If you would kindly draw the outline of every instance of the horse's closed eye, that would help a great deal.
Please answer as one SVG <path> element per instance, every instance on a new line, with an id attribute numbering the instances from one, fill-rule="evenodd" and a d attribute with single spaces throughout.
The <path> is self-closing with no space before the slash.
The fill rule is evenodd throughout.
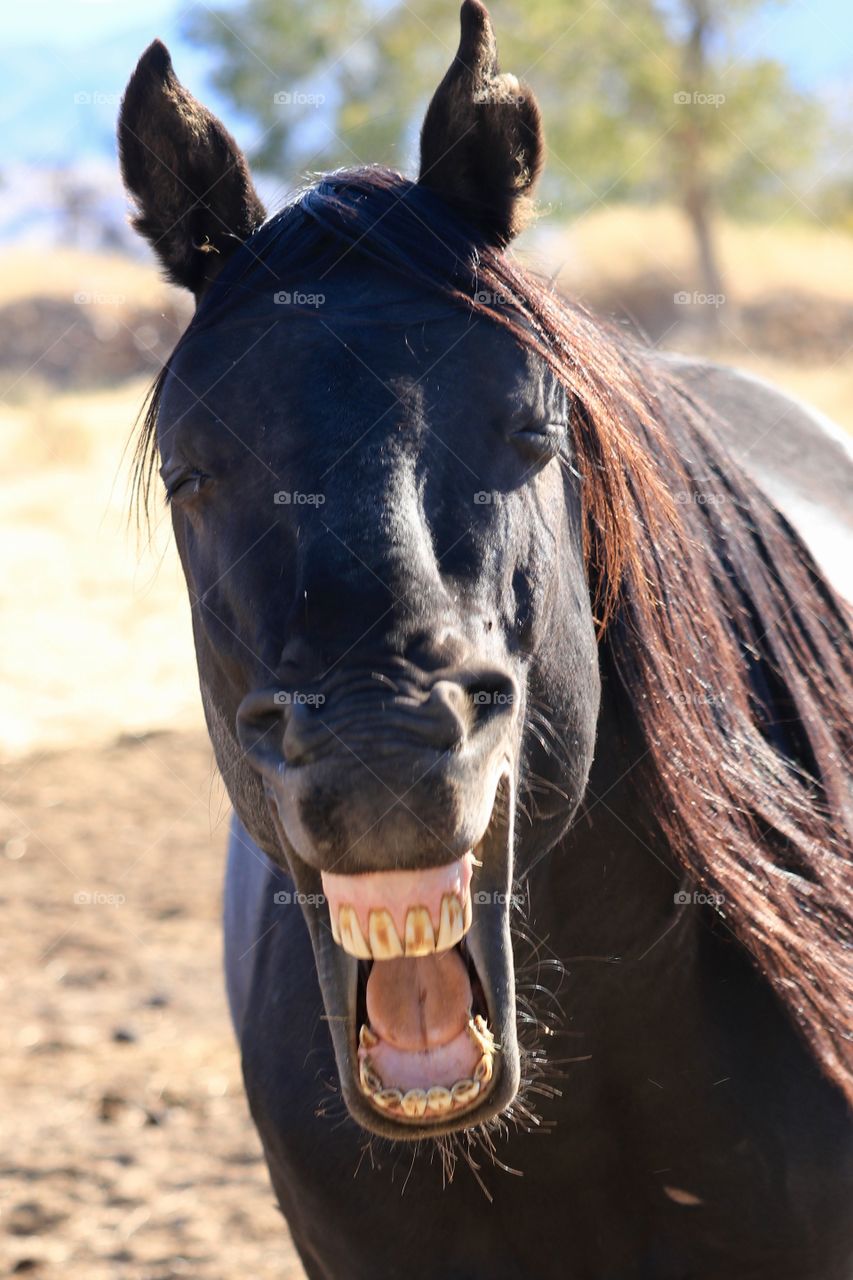
<path id="1" fill-rule="evenodd" d="M 173 477 L 163 477 L 166 488 L 166 503 L 171 503 L 177 496 L 186 497 L 195 496 L 208 478 L 204 473 L 196 470 L 188 473 L 183 473 Z"/>
<path id="2" fill-rule="evenodd" d="M 565 434 L 565 426 L 560 423 L 533 423 L 512 432 L 511 440 L 526 454 L 535 458 L 547 458 L 555 455 L 559 450 Z"/>

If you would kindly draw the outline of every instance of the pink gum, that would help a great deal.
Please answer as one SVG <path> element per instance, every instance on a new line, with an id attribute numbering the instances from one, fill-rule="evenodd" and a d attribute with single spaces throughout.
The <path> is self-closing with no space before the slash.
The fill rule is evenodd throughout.
<path id="1" fill-rule="evenodd" d="M 386 1088 L 397 1088 L 404 1092 L 413 1088 L 429 1089 L 434 1086 L 442 1086 L 449 1089 L 459 1080 L 472 1077 L 483 1051 L 472 1038 L 466 1028 L 447 1044 L 427 1051 L 409 1052 L 381 1041 L 369 1051 L 359 1048 L 359 1060 L 369 1057 L 371 1064 Z"/>
<path id="2" fill-rule="evenodd" d="M 401 939 L 405 936 L 406 915 L 410 907 L 424 907 L 429 911 L 436 933 L 439 927 L 442 898 L 448 894 L 456 894 L 464 906 L 469 892 L 473 866 L 473 853 L 469 852 L 451 864 L 419 870 L 403 870 L 345 875 L 328 872 L 322 872 L 323 889 L 335 922 L 340 908 L 346 905 L 355 909 L 363 934 L 367 939 L 369 911 L 383 908 L 389 911 Z"/>

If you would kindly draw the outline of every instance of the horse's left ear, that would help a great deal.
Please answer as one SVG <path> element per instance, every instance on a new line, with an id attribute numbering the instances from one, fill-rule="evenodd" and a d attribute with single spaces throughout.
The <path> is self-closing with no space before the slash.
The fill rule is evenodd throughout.
<path id="1" fill-rule="evenodd" d="M 421 133 L 421 161 L 419 183 L 435 191 L 477 225 L 488 241 L 504 246 L 517 234 L 532 210 L 531 194 L 543 164 L 544 140 L 540 111 L 532 91 L 511 75 L 499 73 L 496 43 L 488 12 L 478 0 L 464 0 L 461 11 L 461 39 L 457 54 L 428 107 Z"/>
<path id="2" fill-rule="evenodd" d="M 156 39 L 142 55 L 126 89 L 117 126 L 123 180 L 138 209 L 132 224 L 151 244 L 172 281 L 193 291 L 198 299 L 235 249 L 265 220 L 265 210 L 253 186 L 245 157 L 222 123 L 184 88 L 175 75 L 167 48 Z"/>

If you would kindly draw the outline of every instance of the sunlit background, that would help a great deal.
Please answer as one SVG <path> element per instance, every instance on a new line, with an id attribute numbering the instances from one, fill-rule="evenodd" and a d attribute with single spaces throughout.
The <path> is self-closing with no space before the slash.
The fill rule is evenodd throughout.
<path id="1" fill-rule="evenodd" d="M 0 1193 L 0 1261 L 20 1275 L 151 1280 L 297 1276 L 246 1115 L 218 978 L 219 861 L 227 807 L 202 727 L 187 605 L 162 506 L 155 507 L 150 543 L 129 524 L 126 445 L 146 389 L 189 315 L 189 300 L 162 283 L 150 253 L 128 228 L 113 139 L 120 95 L 139 54 L 156 35 L 167 41 L 180 79 L 221 116 L 252 158 L 260 191 L 272 211 L 314 171 L 376 161 L 415 173 L 419 119 L 458 42 L 457 0 L 256 0 L 222 4 L 46 0 L 4 6 L 0 70 L 3 87 L 0 210 L 0 841 L 17 914 L 0 935 L 7 1015 L 4 1072 L 10 1092 Z M 844 0 L 496 0 L 491 7 L 504 67 L 530 82 L 542 103 L 550 151 L 539 216 L 518 249 L 530 265 L 649 343 L 706 354 L 768 376 L 853 430 L 853 7 Z"/>

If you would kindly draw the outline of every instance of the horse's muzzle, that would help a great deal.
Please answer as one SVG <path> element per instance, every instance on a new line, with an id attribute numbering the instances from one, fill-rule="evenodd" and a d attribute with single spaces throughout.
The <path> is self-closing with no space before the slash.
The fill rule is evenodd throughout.
<path id="1" fill-rule="evenodd" d="M 515 680 L 492 669 L 452 679 L 443 671 L 424 687 L 383 686 L 376 678 L 312 697 L 281 699 L 277 689 L 250 695 L 241 706 L 238 721 L 241 743 L 263 775 L 283 846 L 306 909 L 345 1099 L 354 1117 L 371 1131 L 397 1137 L 437 1134 L 482 1121 L 507 1107 L 518 1086 L 509 919 L 514 778 L 516 772 L 519 707 Z"/>

